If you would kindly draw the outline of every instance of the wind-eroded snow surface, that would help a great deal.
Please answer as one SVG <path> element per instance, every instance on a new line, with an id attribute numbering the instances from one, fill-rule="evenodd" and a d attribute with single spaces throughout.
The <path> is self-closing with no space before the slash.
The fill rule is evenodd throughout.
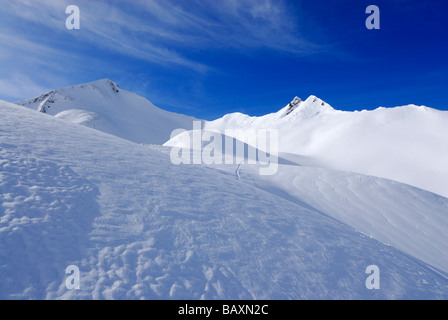
<path id="1" fill-rule="evenodd" d="M 355 183 L 362 175 L 350 177 L 342 173 L 295 166 L 280 168 L 278 177 L 261 178 L 243 165 L 240 180 L 235 179 L 236 165 L 223 168 L 172 164 L 166 147 L 141 145 L 18 106 L 0 101 L 0 298 L 5 299 L 416 299 L 448 299 L 448 285 L 445 243 L 429 243 L 432 238 L 445 237 L 447 199 L 418 189 L 376 179 L 370 189 Z M 80 290 L 67 290 L 65 268 L 70 265 L 78 266 L 81 273 Z M 380 290 L 368 290 L 365 285 L 368 265 L 377 265 L 380 270 Z M 422 231 L 413 224 L 406 230 L 406 205 L 413 221 L 422 221 Z M 397 217 L 382 207 L 383 200 L 385 206 L 394 205 L 401 216 Z M 380 222 L 375 210 L 381 211 L 391 226 Z M 409 243 L 415 235 L 424 244 Z M 349 203 L 368 204 L 363 207 L 352 207 Z M 373 196 L 377 190 L 381 197 L 376 203 Z M 343 201 L 351 210 L 344 210 Z"/>

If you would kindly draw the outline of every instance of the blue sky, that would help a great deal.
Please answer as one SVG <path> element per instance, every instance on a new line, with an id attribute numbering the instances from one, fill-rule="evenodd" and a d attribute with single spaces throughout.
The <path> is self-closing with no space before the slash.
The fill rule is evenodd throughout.
<path id="1" fill-rule="evenodd" d="M 107 78 L 114 80 L 124 89 L 138 93 L 162 108 L 206 119 L 214 119 L 230 112 L 242 112 L 252 115 L 260 115 L 276 111 L 298 96 L 304 99 L 313 94 L 342 110 L 357 110 L 404 105 L 410 103 L 448 110 L 448 26 L 448 2 L 443 0 L 422 1 L 408 0 L 333 0 L 311 1 L 261 0 L 150 0 L 114 1 L 17 0 L 1 2 L 0 15 L 0 100 L 15 101 L 30 98 L 55 88 Z M 369 30 L 365 27 L 366 7 L 373 4 L 381 9 L 381 30 Z M 67 30 L 65 8 L 72 4 L 77 5 L 81 13 L 81 30 Z"/>

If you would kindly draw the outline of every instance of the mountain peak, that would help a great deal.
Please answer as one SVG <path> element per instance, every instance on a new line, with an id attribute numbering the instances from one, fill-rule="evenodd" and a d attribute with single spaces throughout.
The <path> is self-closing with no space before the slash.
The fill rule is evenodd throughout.
<path id="1" fill-rule="evenodd" d="M 118 85 L 115 82 L 107 78 L 104 78 L 96 80 L 89 82 L 89 84 L 101 83 L 112 84 Z"/>
<path id="2" fill-rule="evenodd" d="M 194 118 L 169 112 L 158 108 L 145 98 L 121 89 L 118 84 L 109 79 L 100 79 L 94 81 L 53 90 L 38 97 L 17 103 L 23 106 L 73 123 L 80 124 L 138 143 L 152 143 L 161 144 L 169 140 L 171 132 L 178 128 L 189 128 Z"/>
<path id="3" fill-rule="evenodd" d="M 290 116 L 298 117 L 308 119 L 321 114 L 330 112 L 335 110 L 329 105 L 325 102 L 314 95 L 310 95 L 305 101 L 301 100 L 300 98 L 296 97 L 284 108 L 283 117 Z"/>
<path id="4" fill-rule="evenodd" d="M 94 95 L 99 95 L 103 98 L 108 97 L 114 99 L 114 94 L 118 94 L 121 90 L 118 84 L 109 79 L 100 79 L 87 83 L 74 85 L 58 89 L 52 90 L 33 99 L 17 102 L 18 105 L 34 108 L 39 112 L 46 113 L 51 109 L 53 105 L 58 105 L 62 102 L 77 100 L 81 97 L 87 98 L 88 96 L 94 102 Z"/>
<path id="5" fill-rule="evenodd" d="M 286 108 L 284 115 L 285 116 L 289 115 L 291 113 L 299 106 L 302 101 L 303 100 L 296 96 L 288 105 Z"/>
<path id="6" fill-rule="evenodd" d="M 315 109 L 319 109 L 319 110 L 323 109 L 330 110 L 334 110 L 330 105 L 321 99 L 313 95 L 310 95 L 304 102 L 304 106 L 309 106 Z M 320 107 L 325 107 L 323 108 Z"/>
<path id="7" fill-rule="evenodd" d="M 120 92 L 120 88 L 118 84 L 113 81 L 109 79 L 105 78 L 106 79 L 101 79 L 91 82 L 88 83 L 88 84 L 98 88 L 103 88 L 108 89 L 110 88 L 113 92 L 118 93 Z"/>

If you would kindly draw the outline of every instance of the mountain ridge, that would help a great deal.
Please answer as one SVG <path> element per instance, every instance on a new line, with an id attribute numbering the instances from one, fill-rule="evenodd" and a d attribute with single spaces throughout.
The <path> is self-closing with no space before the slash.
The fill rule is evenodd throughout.
<path id="1" fill-rule="evenodd" d="M 193 121 L 201 121 L 205 130 L 218 130 L 224 133 L 226 129 L 274 129 L 279 131 L 279 152 L 316 160 L 315 165 L 330 169 L 348 171 L 390 179 L 418 187 L 448 197 L 448 167 L 443 163 L 448 163 L 448 143 L 444 137 L 448 136 L 448 112 L 422 106 L 410 105 L 387 108 L 380 107 L 374 110 L 350 111 L 337 110 L 320 98 L 311 95 L 304 101 L 296 97 L 287 105 L 275 112 L 258 117 L 254 117 L 240 113 L 232 113 L 212 121 L 207 121 L 184 115 L 169 112 L 156 107 L 145 98 L 121 89 L 118 84 L 108 79 L 102 79 L 87 83 L 54 90 L 35 98 L 20 102 L 21 105 L 139 143 L 169 145 L 172 133 L 176 129 L 192 130 Z M 244 142 L 244 137 L 232 136 Z"/>
<path id="2" fill-rule="evenodd" d="M 295 98 L 291 103 L 274 113 L 258 117 L 251 117 L 241 114 L 230 114 L 216 120 L 205 122 L 204 130 L 219 130 L 248 128 L 253 129 L 273 129 L 278 131 L 279 141 L 278 147 L 279 152 L 297 155 L 317 160 L 314 165 L 330 169 L 348 171 L 385 178 L 405 183 L 448 197 L 448 167 L 443 163 L 448 163 L 448 112 L 422 106 L 409 105 L 392 108 L 378 108 L 374 110 L 352 111 L 336 110 L 322 100 L 312 95 L 307 100 L 301 101 Z M 244 136 L 235 131 L 232 137 L 244 141 Z"/>
<path id="3" fill-rule="evenodd" d="M 53 90 L 34 98 L 18 102 L 17 104 L 44 113 L 61 118 L 121 137 L 134 142 L 152 144 L 161 144 L 168 140 L 172 131 L 178 128 L 190 128 L 192 122 L 199 119 L 188 116 L 163 110 L 152 104 L 149 100 L 134 93 L 121 89 L 118 84 L 108 79 L 102 79 L 91 82 Z"/>

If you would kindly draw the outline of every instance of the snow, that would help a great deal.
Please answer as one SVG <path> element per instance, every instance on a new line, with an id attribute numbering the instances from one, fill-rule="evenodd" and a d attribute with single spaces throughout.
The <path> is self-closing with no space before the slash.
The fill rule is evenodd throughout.
<path id="1" fill-rule="evenodd" d="M 85 110 L 73 109 L 69 109 L 71 110 L 62 111 L 55 115 L 55 117 L 67 120 L 73 123 L 84 125 L 94 128 L 96 127 L 98 122 L 102 120 L 102 117 L 98 114 L 94 112 L 90 112 Z"/>
<path id="2" fill-rule="evenodd" d="M 132 136 L 128 126 L 118 137 L 71 122 L 83 123 L 84 114 L 73 109 L 99 114 L 106 123 L 118 114 L 103 112 L 106 105 L 93 109 L 85 104 L 70 105 L 72 96 L 66 94 L 67 109 L 50 106 L 49 113 L 60 114 L 57 118 L 5 102 L 0 103 L 0 298 L 43 299 L 407 299 L 448 299 L 446 253 L 447 199 L 434 194 L 387 180 L 317 168 L 281 165 L 279 176 L 261 177 L 255 173 L 257 168 L 242 164 L 238 170 L 239 180 L 234 177 L 237 166 L 172 165 L 169 158 L 170 148 L 161 146 L 146 146 L 124 139 Z M 298 107 L 290 114 L 304 112 L 310 121 L 325 121 L 345 114 L 322 105 L 318 112 L 301 111 Z M 76 264 L 81 270 L 81 285 L 79 291 L 65 288 L 65 268 Z M 381 271 L 381 290 L 367 290 L 365 269 L 368 265 L 378 265 Z M 90 99 L 107 94 L 104 88 L 96 89 L 97 83 L 88 88 Z M 285 113 L 272 114 L 269 126 Z M 109 83 L 111 96 L 119 95 Z M 58 90 L 57 100 L 65 94 L 65 90 Z M 407 244 L 409 234 L 417 239 Z M 380 215 L 388 219 L 388 223 L 381 222 Z M 243 117 L 245 121 L 260 121 Z M 238 122 L 230 116 L 229 122 Z M 435 126 L 440 124 L 434 116 Z M 428 117 L 434 117 L 430 109 Z"/>
<path id="3" fill-rule="evenodd" d="M 189 129 L 195 118 L 179 114 L 172 113 L 158 108 L 146 99 L 135 94 L 124 90 L 111 80 L 103 79 L 89 83 L 53 90 L 36 98 L 16 103 L 18 104 L 45 113 L 77 123 L 139 143 L 156 144 L 162 144 L 168 140 L 172 131 L 178 128 Z"/>
<path id="4" fill-rule="evenodd" d="M 373 111 L 353 112 L 346 112 L 333 109 L 329 104 L 312 95 L 304 101 L 293 100 L 292 103 L 275 113 L 259 117 L 251 117 L 241 114 L 229 114 L 220 119 L 205 123 L 205 130 L 246 129 L 279 129 L 279 152 L 290 154 L 294 158 L 298 156 L 309 160 L 306 165 L 353 172 L 390 179 L 433 192 L 448 197 L 448 138 L 448 112 L 414 105 L 392 108 L 379 108 Z M 233 135 L 238 139 L 243 139 L 237 135 Z"/>
<path id="5" fill-rule="evenodd" d="M 297 97 L 278 112 L 259 117 L 252 117 L 239 113 L 229 114 L 214 121 L 203 121 L 205 130 L 248 129 L 279 129 L 279 150 L 288 160 L 303 159 L 305 165 L 358 173 L 385 178 L 408 184 L 444 196 L 448 196 L 448 143 L 448 112 L 412 105 L 393 108 L 379 108 L 373 111 L 353 112 L 345 112 L 337 110 L 324 101 L 313 95 L 303 101 Z M 173 145 L 173 141 L 167 142 L 173 130 L 181 128 L 191 131 L 195 118 L 168 112 L 156 107 L 146 99 L 122 89 L 111 80 L 103 79 L 89 83 L 53 90 L 36 98 L 17 103 L 23 106 L 99 130 L 137 143 Z M 244 137 L 236 135 L 232 136 L 243 141 Z"/>
<path id="6" fill-rule="evenodd" d="M 346 172 L 317 168 L 290 166 L 280 165 L 278 173 L 272 176 L 260 176 L 264 181 L 255 180 L 258 186 L 298 203 L 303 204 L 346 224 L 364 234 L 396 248 L 448 273 L 448 199 L 413 187 L 390 180 Z M 254 169 L 246 168 L 245 171 Z"/>
<path id="7" fill-rule="evenodd" d="M 244 170 L 250 172 L 253 177 L 250 180 L 254 185 L 287 198 L 287 199 L 307 205 L 354 228 L 358 231 L 397 248 L 443 270 L 448 272 L 448 217 L 448 199 L 404 184 L 389 180 L 347 172 L 297 165 L 301 163 L 313 163 L 312 159 L 291 156 L 287 154 L 280 154 L 279 161 L 280 167 L 274 175 L 261 176 L 265 179 L 256 178 L 259 167 L 245 166 Z M 178 135 L 164 145 L 186 148 L 191 146 L 192 131 L 188 131 Z M 235 173 L 237 180 L 241 179 L 242 164 L 248 164 L 247 153 L 244 158 L 230 154 L 234 164 L 238 164 Z M 215 150 L 218 159 L 223 159 L 220 163 L 224 163 L 226 152 L 235 150 L 227 150 L 222 142 L 222 150 Z M 208 143 L 203 141 L 202 149 Z M 205 135 L 208 131 L 204 130 L 201 134 Z M 235 169 L 231 168 L 229 172 Z"/>

